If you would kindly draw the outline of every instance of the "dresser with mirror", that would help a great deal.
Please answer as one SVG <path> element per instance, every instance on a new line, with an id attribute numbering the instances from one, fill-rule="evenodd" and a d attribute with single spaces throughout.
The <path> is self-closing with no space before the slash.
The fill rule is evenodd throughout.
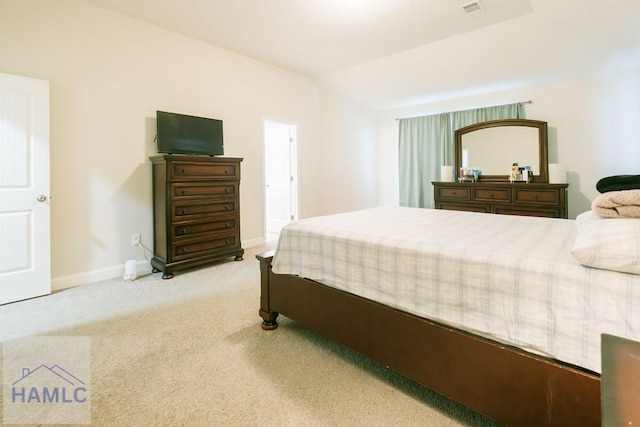
<path id="1" fill-rule="evenodd" d="M 509 119 L 482 122 L 455 130 L 455 161 L 454 170 L 458 176 L 461 168 L 477 168 L 483 172 L 471 181 L 464 181 L 457 177 L 454 182 L 433 182 L 435 208 L 500 214 L 564 218 L 568 218 L 567 195 L 568 183 L 549 183 L 548 162 L 548 138 L 547 123 L 543 121 L 522 119 Z M 525 181 L 513 181 L 510 175 L 510 168 L 515 162 L 521 167 L 529 166 L 533 174 Z"/>

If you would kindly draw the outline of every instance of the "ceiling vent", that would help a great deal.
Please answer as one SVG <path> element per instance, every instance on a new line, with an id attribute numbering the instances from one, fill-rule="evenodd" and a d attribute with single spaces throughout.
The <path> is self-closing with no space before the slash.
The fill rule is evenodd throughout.
<path id="1" fill-rule="evenodd" d="M 475 14 L 481 11 L 482 10 L 482 6 L 479 0 L 478 0 L 465 4 L 461 6 L 464 11 L 468 14 Z"/>

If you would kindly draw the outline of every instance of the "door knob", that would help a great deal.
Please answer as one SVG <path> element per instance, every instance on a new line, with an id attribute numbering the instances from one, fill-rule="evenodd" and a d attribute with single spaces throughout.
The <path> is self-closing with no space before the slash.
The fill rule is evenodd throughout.
<path id="1" fill-rule="evenodd" d="M 47 196 L 43 195 L 38 195 L 36 199 L 39 202 L 43 202 L 47 200 Z"/>

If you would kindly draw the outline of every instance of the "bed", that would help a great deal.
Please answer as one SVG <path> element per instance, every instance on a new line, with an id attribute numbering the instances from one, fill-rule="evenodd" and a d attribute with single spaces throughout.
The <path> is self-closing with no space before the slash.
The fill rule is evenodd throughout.
<path id="1" fill-rule="evenodd" d="M 382 207 L 296 221 L 283 228 L 276 251 L 258 256 L 261 268 L 261 314 L 264 330 L 275 330 L 279 313 L 386 365 L 393 370 L 505 425 L 600 425 L 600 338 L 603 333 L 639 340 L 640 336 L 640 275 L 633 270 L 640 265 L 632 260 L 615 271 L 599 265 L 605 252 L 602 242 L 594 249 L 590 235 L 620 237 L 620 233 L 604 233 L 600 227 L 603 223 L 588 212 L 574 220 L 498 215 L 411 208 Z M 640 219 L 624 222 L 639 233 L 631 241 L 640 241 Z M 604 225 L 621 223 L 605 220 Z"/>

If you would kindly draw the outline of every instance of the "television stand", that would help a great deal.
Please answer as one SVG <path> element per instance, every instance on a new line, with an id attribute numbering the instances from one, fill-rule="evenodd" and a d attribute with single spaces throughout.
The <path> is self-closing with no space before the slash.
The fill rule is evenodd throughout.
<path id="1" fill-rule="evenodd" d="M 243 159 L 195 155 L 179 155 L 164 154 L 151 157 L 153 177 L 154 253 L 151 263 L 154 272 L 163 272 L 163 279 L 171 279 L 177 271 L 224 260 L 232 257 L 237 261 L 243 260 L 244 250 L 241 246 L 240 233 L 239 187 L 240 183 L 240 164 Z"/>

